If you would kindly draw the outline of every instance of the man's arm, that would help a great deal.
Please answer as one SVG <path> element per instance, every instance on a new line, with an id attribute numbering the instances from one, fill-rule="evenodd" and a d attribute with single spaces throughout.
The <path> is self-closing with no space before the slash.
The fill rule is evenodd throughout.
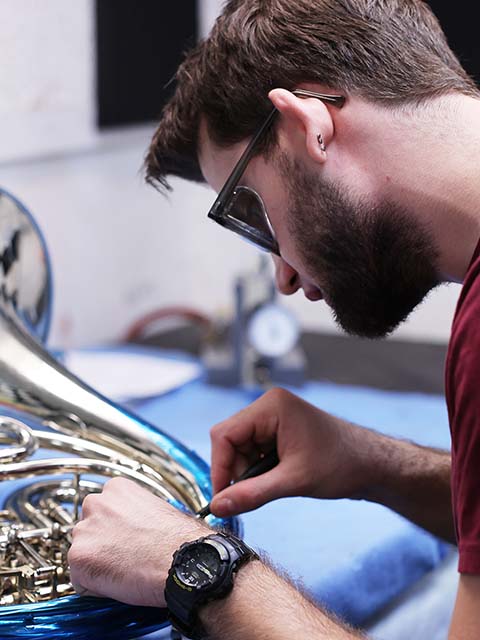
<path id="1" fill-rule="evenodd" d="M 363 429 L 360 435 L 363 444 L 359 450 L 363 459 L 359 464 L 364 466 L 368 481 L 355 497 L 384 505 L 425 529 L 451 543 L 455 544 L 455 536 L 452 511 L 450 482 L 451 470 L 451 457 L 449 452 L 417 445 L 406 441 L 396 440 L 369 430 Z"/>
<path id="2" fill-rule="evenodd" d="M 80 594 L 113 598 L 134 605 L 165 607 L 164 589 L 173 554 L 185 542 L 192 541 L 213 532 L 205 523 L 186 515 L 138 485 L 124 478 L 116 478 L 106 483 L 101 494 L 90 494 L 83 503 L 82 518 L 72 531 L 73 542 L 69 552 L 71 579 Z M 293 637 L 338 640 L 351 640 L 362 637 L 321 611 L 287 581 L 279 576 L 262 561 L 252 560 L 239 569 L 232 592 L 225 598 L 202 607 L 199 612 L 212 640 L 288 640 Z"/>
<path id="3" fill-rule="evenodd" d="M 365 637 L 319 609 L 295 588 L 260 561 L 252 561 L 241 568 L 236 577 L 233 591 L 224 599 L 213 602 L 203 607 L 200 616 L 211 640 L 288 640 L 295 637 L 335 640 L 353 640 Z"/>
<path id="4" fill-rule="evenodd" d="M 164 587 L 173 554 L 183 542 L 195 540 L 212 532 L 204 523 L 186 515 L 129 480 L 117 478 L 106 483 L 102 493 L 88 496 L 83 504 L 82 519 L 73 530 L 73 543 L 69 553 L 71 578 L 80 593 L 113 598 L 134 605 L 165 607 Z M 336 640 L 353 640 L 363 638 L 362 634 L 346 626 L 316 606 L 291 584 L 261 561 L 253 560 L 241 567 L 236 576 L 233 590 L 226 598 L 210 603 L 200 609 L 200 616 L 212 640 L 290 640 L 294 637 Z M 480 586 L 465 580 L 465 589 L 459 593 L 451 640 L 476 640 L 480 635 L 476 630 Z M 464 633 L 464 623 L 469 634 Z"/>
<path id="5" fill-rule="evenodd" d="M 316 607 L 297 590 L 260 562 L 252 562 L 241 569 L 236 579 L 234 590 L 225 600 L 216 601 L 204 607 L 201 613 L 202 621 L 213 640 L 289 640 L 293 637 L 309 637 L 317 639 L 340 640 L 368 639 L 366 636 L 342 624 Z M 480 576 L 462 574 L 460 580 L 454 612 L 448 636 L 449 640 L 478 640 L 480 636 L 480 618 L 478 614 L 480 602 Z"/>
<path id="6" fill-rule="evenodd" d="M 480 618 L 478 614 L 480 603 L 480 576 L 461 574 L 454 612 L 449 634 L 449 640 L 477 640 L 480 636 Z"/>

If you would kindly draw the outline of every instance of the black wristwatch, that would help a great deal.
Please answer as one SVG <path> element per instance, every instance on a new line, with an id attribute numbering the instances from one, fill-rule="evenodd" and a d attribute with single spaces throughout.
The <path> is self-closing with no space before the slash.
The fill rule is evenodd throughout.
<path id="1" fill-rule="evenodd" d="M 251 559 L 258 558 L 257 554 L 242 541 L 232 535 L 219 532 L 182 545 L 174 554 L 165 589 L 165 597 L 172 625 L 186 637 L 199 640 L 207 636 L 198 614 L 199 607 L 210 601 L 223 598 L 233 589 L 234 575 L 242 564 Z"/>

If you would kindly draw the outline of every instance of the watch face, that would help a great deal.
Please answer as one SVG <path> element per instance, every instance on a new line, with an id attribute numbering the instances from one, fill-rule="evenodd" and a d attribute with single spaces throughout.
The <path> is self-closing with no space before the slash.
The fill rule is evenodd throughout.
<path id="1" fill-rule="evenodd" d="M 186 549 L 180 560 L 180 566 L 177 567 L 176 572 L 179 579 L 185 584 L 194 589 L 199 589 L 215 583 L 218 574 L 221 566 L 221 560 L 218 551 L 211 545 L 202 543 Z"/>

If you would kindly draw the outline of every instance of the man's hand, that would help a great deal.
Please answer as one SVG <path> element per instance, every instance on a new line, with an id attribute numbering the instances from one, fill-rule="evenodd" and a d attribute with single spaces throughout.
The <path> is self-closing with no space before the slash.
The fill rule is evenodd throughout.
<path id="1" fill-rule="evenodd" d="M 368 444 L 365 430 L 324 412 L 286 391 L 274 388 L 254 403 L 231 418 L 215 426 L 211 431 L 212 449 L 212 480 L 215 496 L 212 502 L 212 512 L 219 516 L 227 516 L 254 509 L 269 501 L 286 496 L 301 496 L 331 498 L 351 497 L 369 484 L 368 468 L 364 464 L 364 452 Z M 280 462 L 274 469 L 258 477 L 243 481 L 229 488 L 230 482 L 235 479 L 264 452 L 268 452 L 276 444 Z"/>
<path id="2" fill-rule="evenodd" d="M 85 498 L 82 508 L 82 519 L 73 530 L 73 542 L 68 555 L 72 582 L 80 594 L 107 597 L 131 604 L 161 607 L 165 607 L 164 592 L 165 583 L 174 553 L 182 543 L 194 540 L 211 532 L 205 524 L 183 513 L 130 480 L 115 478 L 106 483 L 101 494 L 91 494 Z"/>
<path id="3" fill-rule="evenodd" d="M 212 429 L 212 482 L 215 495 L 210 508 L 215 515 L 223 517 L 249 511 L 275 499 L 286 496 L 301 496 L 323 498 L 352 498 L 365 499 L 385 505 L 433 533 L 449 541 L 455 541 L 450 494 L 450 453 L 394 439 L 330 415 L 286 391 L 276 388 L 268 392 L 250 406 Z M 274 469 L 257 477 L 229 486 L 249 465 L 258 460 L 261 453 L 270 451 L 276 445 L 280 461 Z"/>

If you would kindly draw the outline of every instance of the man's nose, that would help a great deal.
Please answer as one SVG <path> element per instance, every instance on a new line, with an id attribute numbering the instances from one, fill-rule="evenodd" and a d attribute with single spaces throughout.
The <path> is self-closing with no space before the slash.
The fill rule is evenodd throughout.
<path id="1" fill-rule="evenodd" d="M 276 285 L 278 290 L 285 295 L 291 295 L 297 291 L 301 286 L 297 271 L 290 266 L 286 261 L 279 257 L 273 256 L 275 266 L 276 278 Z"/>

